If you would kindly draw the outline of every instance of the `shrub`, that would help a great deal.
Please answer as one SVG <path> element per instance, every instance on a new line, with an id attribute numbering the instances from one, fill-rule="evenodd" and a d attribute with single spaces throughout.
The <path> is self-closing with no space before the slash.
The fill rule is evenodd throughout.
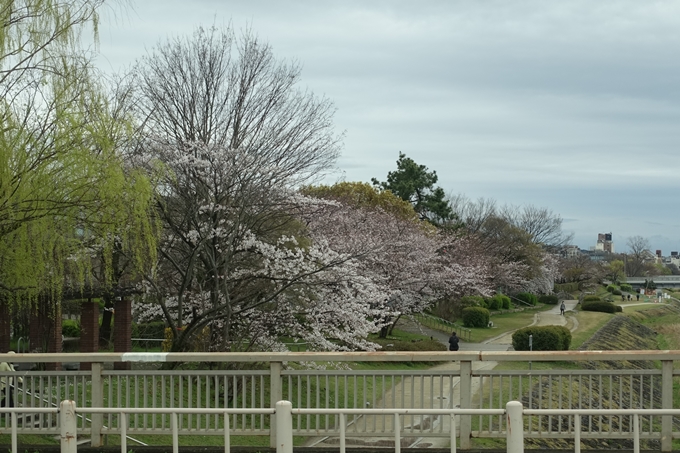
<path id="1" fill-rule="evenodd" d="M 617 312 L 617 306 L 610 302 L 598 301 L 600 302 L 589 302 L 582 304 L 582 311 L 591 311 L 609 313 L 613 313 Z"/>
<path id="2" fill-rule="evenodd" d="M 629 292 L 633 292 L 633 289 L 631 285 L 629 284 L 621 284 L 620 286 L 620 290 L 622 291 Z"/>
<path id="3" fill-rule="evenodd" d="M 512 340 L 513 348 L 518 351 L 526 351 L 530 350 L 529 341 L 529 336 L 532 335 L 532 350 L 537 351 L 545 351 L 568 350 L 571 342 L 571 332 L 565 326 L 531 326 L 517 330 L 512 336 Z"/>
<path id="4" fill-rule="evenodd" d="M 463 310 L 468 307 L 484 307 L 484 299 L 480 296 L 465 296 L 460 298 L 454 306 L 453 313 L 455 319 L 461 319 L 463 312 Z"/>
<path id="5" fill-rule="evenodd" d="M 74 320 L 68 319 L 62 321 L 62 335 L 65 337 L 80 337 L 81 333 L 81 328 L 78 322 Z"/>
<path id="6" fill-rule="evenodd" d="M 620 290 L 616 289 L 612 291 L 613 296 L 614 295 L 618 295 L 618 296 L 622 295 L 622 292 Z"/>
<path id="7" fill-rule="evenodd" d="M 615 285 L 611 284 L 606 287 L 607 292 L 614 293 L 614 291 L 618 290 L 618 287 Z"/>
<path id="8" fill-rule="evenodd" d="M 588 295 L 584 297 L 583 302 L 599 302 L 601 301 L 600 297 L 593 295 Z"/>
<path id="9" fill-rule="evenodd" d="M 551 305 L 556 305 L 558 302 L 558 297 L 554 295 L 543 295 L 538 298 L 538 302 Z"/>
<path id="10" fill-rule="evenodd" d="M 496 296 L 494 296 L 491 298 L 486 299 L 487 304 L 487 308 L 491 310 L 498 310 L 502 308 L 502 303 L 501 299 Z"/>
<path id="11" fill-rule="evenodd" d="M 503 309 L 510 309 L 512 305 L 511 300 L 507 295 L 502 294 L 498 294 L 497 297 L 501 300 Z"/>
<path id="12" fill-rule="evenodd" d="M 481 307 L 465 307 L 462 312 L 462 322 L 465 327 L 488 327 L 490 314 L 488 309 Z"/>
<path id="13" fill-rule="evenodd" d="M 522 292 L 524 293 L 519 293 L 515 295 L 515 298 L 520 300 L 530 305 L 536 305 L 538 302 L 538 297 L 533 294 L 526 292 Z"/>

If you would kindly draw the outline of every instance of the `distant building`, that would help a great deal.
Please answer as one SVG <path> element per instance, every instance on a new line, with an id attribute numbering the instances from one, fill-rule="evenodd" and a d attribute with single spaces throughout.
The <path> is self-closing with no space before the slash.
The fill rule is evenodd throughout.
<path id="1" fill-rule="evenodd" d="M 581 253 L 581 251 L 579 247 L 575 245 L 568 245 L 563 247 L 560 251 L 560 255 L 564 258 L 571 258 L 579 256 Z"/>
<path id="2" fill-rule="evenodd" d="M 597 242 L 595 246 L 592 250 L 597 251 L 601 251 L 607 253 L 615 253 L 614 244 L 612 240 L 612 233 L 599 233 L 598 236 Z"/>
<path id="3" fill-rule="evenodd" d="M 581 250 L 581 253 L 587 256 L 593 261 L 606 261 L 606 259 L 609 254 L 608 252 L 605 252 L 601 250 L 596 250 L 592 247 L 591 246 L 591 250 Z"/>

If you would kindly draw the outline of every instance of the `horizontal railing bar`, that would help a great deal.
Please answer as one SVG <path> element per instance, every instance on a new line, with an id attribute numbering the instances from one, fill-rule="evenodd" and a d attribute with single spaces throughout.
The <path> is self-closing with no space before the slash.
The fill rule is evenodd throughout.
<path id="1" fill-rule="evenodd" d="M 183 408 L 172 407 L 160 408 L 117 408 L 113 407 L 109 408 L 77 407 L 77 412 L 86 414 L 97 413 L 108 414 L 106 413 L 117 414 L 123 413 L 132 414 L 170 414 L 174 413 L 179 414 L 227 414 L 231 415 L 234 414 L 238 415 L 245 414 L 275 414 L 275 408 Z"/>
<path id="2" fill-rule="evenodd" d="M 387 414 L 412 415 L 501 415 L 505 414 L 505 409 L 405 409 L 401 408 L 369 409 L 340 409 L 300 408 L 292 408 L 293 415 L 320 414 L 338 415 L 340 414 L 361 415 L 383 415 Z"/>
<path id="3" fill-rule="evenodd" d="M 606 375 L 623 376 L 627 377 L 632 376 L 636 377 L 641 375 L 648 376 L 662 376 L 661 370 L 616 370 L 615 375 L 609 370 L 575 370 L 571 369 L 567 370 L 554 369 L 546 370 L 484 370 L 480 369 L 476 370 L 472 369 L 472 374 L 474 377 L 483 376 L 508 376 L 512 377 L 547 376 L 587 376 Z M 378 373 L 374 371 L 373 374 Z"/>
<path id="4" fill-rule="evenodd" d="M 19 413 L 17 414 L 24 413 L 59 413 L 59 407 L 8 407 L 0 406 L 0 413 Z"/>
<path id="5" fill-rule="evenodd" d="M 526 415 L 635 415 L 635 414 L 643 416 L 652 415 L 667 415 L 680 416 L 680 409 L 524 409 L 523 412 Z"/>
<path id="6" fill-rule="evenodd" d="M 102 370 L 102 376 L 181 376 L 185 377 L 206 376 L 269 376 L 270 372 L 269 370 Z"/>
<path id="7" fill-rule="evenodd" d="M 328 362 L 359 361 L 364 362 L 461 361 L 568 361 L 637 360 L 680 360 L 680 350 L 642 350 L 630 351 L 621 350 L 617 351 L 461 351 L 454 352 L 444 351 L 411 352 L 407 351 L 350 352 L 240 352 L 230 353 L 216 352 L 132 353 L 48 353 L 0 354 L 0 361 L 7 361 L 16 363 L 37 362 L 43 363 L 58 362 L 244 362 L 312 362 L 319 361 Z"/>
<path id="8" fill-rule="evenodd" d="M 281 370 L 281 376 L 312 376 L 321 375 L 330 377 L 365 376 L 400 376 L 404 375 L 420 377 L 425 376 L 429 377 L 432 376 L 459 376 L 459 370 L 435 370 L 431 369 L 419 370 L 383 370 L 376 369 L 372 370 Z"/>

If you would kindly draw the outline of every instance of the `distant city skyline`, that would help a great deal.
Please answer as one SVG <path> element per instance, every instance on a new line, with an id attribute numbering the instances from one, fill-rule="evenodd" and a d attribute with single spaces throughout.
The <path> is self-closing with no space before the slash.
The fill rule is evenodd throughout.
<path id="1" fill-rule="evenodd" d="M 193 0 L 131 0 L 132 11 L 109 10 L 104 12 L 100 29 L 100 66 L 108 72 L 123 70 L 167 37 L 191 34 L 195 27 L 230 24 L 237 30 L 249 29 L 271 45 L 277 58 L 299 61 L 303 67 L 301 88 L 332 99 L 337 107 L 336 128 L 346 135 L 338 172 L 325 180 L 371 181 L 372 176 L 382 180 L 394 167 L 400 151 L 439 174 L 439 185 L 449 193 L 494 199 L 499 204 L 532 205 L 549 208 L 563 218 L 565 231 L 574 233 L 574 244 L 586 249 L 595 244 L 598 232 L 612 231 L 617 252 L 625 252 L 627 239 L 638 235 L 648 239 L 653 250 L 680 250 L 680 214 L 676 195 L 678 184 L 680 125 L 680 2 L 664 1 L 603 0 L 454 2 L 390 0 L 361 1 L 267 0 Z"/>

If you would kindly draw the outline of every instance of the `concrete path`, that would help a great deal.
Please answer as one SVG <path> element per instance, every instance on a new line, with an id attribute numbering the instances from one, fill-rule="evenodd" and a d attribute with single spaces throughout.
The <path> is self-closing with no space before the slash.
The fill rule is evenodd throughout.
<path id="1" fill-rule="evenodd" d="M 460 407 L 460 378 L 455 377 L 449 380 L 427 379 L 418 382 L 417 386 L 406 385 L 402 382 L 398 383 L 393 390 L 387 391 L 384 398 L 376 403 L 376 407 L 395 407 L 395 402 L 391 400 L 393 393 L 399 401 L 403 397 L 407 402 L 415 397 L 416 407 L 438 407 L 441 401 L 417 401 L 421 397 L 428 398 L 432 395 L 453 395 L 453 400 L 448 402 L 448 407 Z M 566 308 L 565 316 L 561 315 L 559 305 L 554 307 L 547 311 L 536 313 L 531 325 L 566 325 L 571 321 L 570 330 L 575 330 L 578 324 L 572 313 L 579 301 L 573 300 L 564 301 Z M 460 342 L 460 350 L 487 351 L 505 351 L 512 350 L 512 332 L 508 332 L 481 343 L 472 343 Z M 386 417 L 367 417 L 353 421 L 362 427 L 361 431 L 370 432 L 375 430 L 381 431 L 385 422 L 389 423 Z M 410 447 L 433 448 L 446 448 L 450 447 L 448 438 L 429 438 L 419 439 Z M 372 437 L 348 438 L 346 442 L 355 444 L 370 445 L 380 445 L 385 443 L 385 437 Z M 305 446 L 329 447 L 338 445 L 338 439 L 326 437 L 311 439 Z M 430 336 L 448 346 L 448 335 L 442 332 L 433 330 L 418 326 L 419 333 Z M 414 425 L 427 424 L 432 424 L 434 428 L 438 428 L 441 417 L 424 416 L 413 417 L 410 423 Z M 461 368 L 458 361 L 443 363 L 431 369 L 437 371 L 457 371 Z M 485 370 L 492 369 L 498 364 L 494 362 L 473 362 L 473 370 Z M 477 392 L 482 384 L 479 379 L 472 379 L 472 394 Z M 448 432 L 450 426 L 446 422 L 441 430 Z"/>

